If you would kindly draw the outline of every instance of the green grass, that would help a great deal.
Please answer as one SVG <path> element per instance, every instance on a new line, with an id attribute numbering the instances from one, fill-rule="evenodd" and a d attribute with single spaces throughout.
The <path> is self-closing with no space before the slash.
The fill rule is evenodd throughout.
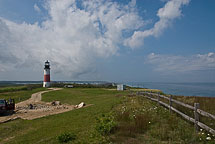
<path id="1" fill-rule="evenodd" d="M 0 93 L 0 99 L 4 99 L 8 100 L 10 98 L 15 99 L 15 101 L 16 103 L 22 101 L 23 101 L 30 98 L 32 94 L 37 92 L 40 91 L 46 90 L 46 88 L 35 88 L 37 89 L 29 90 L 21 90 L 17 91 L 9 92 Z"/>
<path id="2" fill-rule="evenodd" d="M 123 95 L 128 92 L 123 92 L 111 91 L 103 89 L 87 89 L 75 88 L 73 89 L 62 89 L 64 90 L 50 92 L 43 95 L 43 100 L 46 101 L 60 100 L 63 103 L 73 104 L 77 104 L 82 101 L 88 104 L 92 104 L 94 105 L 84 108 L 75 110 L 60 114 L 41 118 L 33 120 L 17 120 L 0 125 L 0 131 L 4 133 L 0 133 L 0 143 L 3 143 L 3 139 L 10 137 L 15 137 L 5 143 L 9 143 L 54 143 L 58 143 L 56 137 L 65 132 L 69 132 L 76 133 L 77 137 L 76 143 L 88 143 L 91 138 L 91 135 L 95 129 L 96 117 L 100 116 L 102 113 L 106 113 L 110 112 L 113 107 L 120 102 L 121 98 L 119 95 Z M 95 141 L 96 144 L 100 141 Z"/>
<path id="3" fill-rule="evenodd" d="M 68 143 L 99 143 L 111 141 L 114 143 L 125 143 L 129 144 L 149 143 L 158 144 L 162 143 L 167 144 L 175 144 L 180 143 L 184 144 L 189 143 L 194 144 L 214 143 L 214 137 L 212 137 L 213 141 L 205 141 L 206 135 L 202 134 L 199 135 L 195 133 L 193 124 L 186 121 L 176 114 L 170 114 L 168 110 L 154 102 L 140 96 L 130 95 L 130 91 L 116 91 L 99 88 L 66 88 L 58 91 L 53 91 L 43 94 L 42 100 L 48 102 L 58 100 L 64 103 L 75 105 L 84 102 L 87 104 L 93 104 L 91 106 L 55 115 L 45 117 L 33 120 L 16 120 L 6 123 L 0 125 L 0 143 L 7 143 L 12 144 L 16 143 L 20 144 L 37 143 L 58 143 L 59 136 L 72 133 L 76 135 L 76 138 Z M 97 124 L 97 117 L 99 117 L 103 114 L 107 114 L 111 112 L 115 116 L 116 128 L 111 135 L 102 136 L 95 133 Z M 23 95 L 28 95 L 35 90 L 23 92 L 7 93 L 16 97 Z M 34 89 L 38 91 L 42 89 Z"/>
<path id="4" fill-rule="evenodd" d="M 23 90 L 27 90 L 27 87 L 25 86 L 11 86 L 9 87 L 0 87 L 0 93 L 8 92 L 19 91 Z"/>

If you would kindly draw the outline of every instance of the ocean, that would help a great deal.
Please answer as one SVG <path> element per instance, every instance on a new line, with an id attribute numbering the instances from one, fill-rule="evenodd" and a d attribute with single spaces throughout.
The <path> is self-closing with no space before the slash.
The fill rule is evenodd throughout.
<path id="1" fill-rule="evenodd" d="M 211 97 L 215 97 L 215 83 L 171 83 L 153 82 L 129 82 L 124 84 L 126 84 L 126 85 L 143 88 L 158 89 L 163 91 L 164 93 L 169 94 L 175 95 L 192 96 L 196 96 Z"/>

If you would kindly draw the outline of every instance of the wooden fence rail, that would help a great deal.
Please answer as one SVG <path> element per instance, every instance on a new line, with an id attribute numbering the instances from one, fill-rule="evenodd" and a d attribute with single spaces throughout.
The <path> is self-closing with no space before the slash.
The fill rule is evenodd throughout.
<path id="1" fill-rule="evenodd" d="M 203 116 L 205 116 L 211 118 L 215 120 L 215 116 L 211 114 L 200 109 L 199 110 L 199 105 L 198 103 L 194 103 L 194 106 L 189 105 L 179 101 L 172 99 L 172 97 L 167 97 L 163 95 L 153 93 L 145 92 L 137 92 L 137 95 L 143 95 L 148 98 L 152 100 L 153 101 L 157 102 L 162 105 L 170 109 L 170 111 L 173 111 L 177 113 L 187 120 L 193 122 L 197 131 L 198 131 L 199 127 L 209 132 L 214 135 L 215 135 L 215 130 L 209 127 L 203 123 L 202 124 L 199 120 L 199 114 Z M 172 106 L 172 102 L 173 102 L 180 105 L 190 109 L 194 110 L 194 116 L 195 118 L 190 117 L 182 112 L 173 107 Z M 161 101 L 160 102 L 160 98 L 163 98 L 168 100 L 169 102 L 169 104 L 165 103 Z M 152 96 L 156 96 L 157 98 L 157 99 L 152 97 Z"/>

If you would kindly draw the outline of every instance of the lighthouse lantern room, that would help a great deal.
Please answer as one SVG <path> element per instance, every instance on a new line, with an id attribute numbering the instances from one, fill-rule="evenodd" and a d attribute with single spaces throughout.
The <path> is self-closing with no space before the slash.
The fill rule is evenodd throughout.
<path id="1" fill-rule="evenodd" d="M 45 62 L 44 73 L 44 78 L 43 87 L 50 87 L 50 63 L 48 60 Z"/>

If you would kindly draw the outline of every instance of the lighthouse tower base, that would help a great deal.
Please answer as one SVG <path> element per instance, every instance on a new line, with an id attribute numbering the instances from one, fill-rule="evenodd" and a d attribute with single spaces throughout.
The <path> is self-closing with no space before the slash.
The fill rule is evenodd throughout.
<path id="1" fill-rule="evenodd" d="M 50 82 L 43 82 L 43 87 L 50 87 L 51 86 Z"/>

